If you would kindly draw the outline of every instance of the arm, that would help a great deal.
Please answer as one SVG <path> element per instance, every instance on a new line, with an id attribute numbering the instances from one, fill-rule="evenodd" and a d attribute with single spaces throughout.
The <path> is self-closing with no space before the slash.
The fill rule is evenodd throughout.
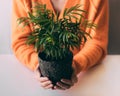
<path id="1" fill-rule="evenodd" d="M 73 60 L 77 69 L 77 73 L 78 73 L 82 70 L 86 70 L 95 65 L 99 62 L 105 57 L 107 53 L 108 37 L 108 0 L 90 0 L 90 5 L 91 3 L 89 10 L 89 15 L 88 19 L 93 20 L 95 24 L 99 25 L 98 26 L 97 29 L 93 30 L 89 30 L 90 33 L 92 37 L 92 39 L 89 39 L 85 44 L 81 51 L 75 55 Z"/>
<path id="2" fill-rule="evenodd" d="M 31 28 L 30 26 L 26 26 L 23 32 L 21 31 L 23 30 L 21 26 L 18 26 L 17 21 L 17 19 L 21 17 L 25 17 L 27 16 L 27 12 L 29 7 L 27 6 L 29 6 L 29 2 L 27 2 L 24 0 L 13 0 L 13 4 L 12 17 L 12 48 L 15 55 L 21 63 L 22 63 L 30 69 L 32 70 L 36 70 L 35 69 L 38 63 L 37 53 L 34 51 L 34 47 L 32 46 L 28 46 L 25 44 L 26 42 L 27 37 L 30 33 L 31 32 Z"/>

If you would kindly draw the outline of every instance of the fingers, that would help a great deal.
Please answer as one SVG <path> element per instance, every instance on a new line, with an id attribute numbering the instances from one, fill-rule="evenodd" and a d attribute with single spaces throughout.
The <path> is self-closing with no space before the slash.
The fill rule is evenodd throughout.
<path id="1" fill-rule="evenodd" d="M 36 70 L 35 72 L 35 76 L 36 78 L 39 82 L 41 87 L 45 88 L 46 89 L 51 89 L 53 86 L 52 82 L 46 77 L 40 77 L 41 75 L 39 70 Z"/>
<path id="2" fill-rule="evenodd" d="M 72 85 L 68 85 L 64 83 L 60 82 L 57 83 L 57 88 L 65 90 L 70 88 L 71 86 Z"/>
<path id="3" fill-rule="evenodd" d="M 53 88 L 53 84 L 50 84 L 44 87 L 46 89 L 52 89 Z"/>
<path id="4" fill-rule="evenodd" d="M 71 80 L 66 79 L 62 79 L 60 83 L 59 81 L 54 88 L 55 89 L 61 90 L 65 90 L 71 88 L 78 80 L 76 74 L 73 72 Z"/>
<path id="5" fill-rule="evenodd" d="M 36 79 L 39 81 L 41 87 L 45 88 L 46 89 L 51 89 L 53 86 L 52 82 L 46 77 L 40 77 Z"/>
<path id="6" fill-rule="evenodd" d="M 68 85 L 73 86 L 74 84 L 71 80 L 63 79 L 60 81 L 63 82 L 63 83 Z"/>
<path id="7" fill-rule="evenodd" d="M 41 87 L 46 88 L 52 88 L 53 86 L 51 81 L 49 79 L 48 81 L 44 81 L 40 82 Z"/>
<path id="8" fill-rule="evenodd" d="M 75 84 L 71 81 L 73 80 L 62 79 L 61 82 L 57 82 L 56 87 L 55 85 L 54 89 L 64 90 L 68 89 Z"/>
<path id="9" fill-rule="evenodd" d="M 46 77 L 40 77 L 36 79 L 39 81 L 41 87 L 46 88 L 44 89 L 49 89 L 53 87 L 53 85 L 51 81 Z"/>
<path id="10" fill-rule="evenodd" d="M 56 90 L 66 90 L 62 88 L 61 87 L 56 85 L 56 87 L 55 85 L 53 89 Z"/>
<path id="11" fill-rule="evenodd" d="M 39 77 L 37 80 L 42 83 L 50 80 L 46 77 Z"/>

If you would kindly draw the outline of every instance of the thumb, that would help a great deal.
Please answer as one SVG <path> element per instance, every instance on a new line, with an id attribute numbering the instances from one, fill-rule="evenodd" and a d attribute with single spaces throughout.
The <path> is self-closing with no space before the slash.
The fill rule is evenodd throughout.
<path id="1" fill-rule="evenodd" d="M 37 78 L 40 77 L 41 77 L 41 72 L 40 71 L 39 64 L 38 64 L 34 72 Z"/>
<path id="2" fill-rule="evenodd" d="M 72 77 L 72 81 L 73 83 L 77 83 L 78 79 L 74 71 L 73 72 Z"/>

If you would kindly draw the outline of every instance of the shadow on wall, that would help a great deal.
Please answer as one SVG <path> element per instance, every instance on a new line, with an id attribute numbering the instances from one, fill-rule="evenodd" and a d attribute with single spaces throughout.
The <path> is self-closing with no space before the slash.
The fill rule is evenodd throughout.
<path id="1" fill-rule="evenodd" d="M 109 7 L 110 5 L 110 18 L 109 33 L 109 40 L 108 53 L 111 54 L 120 54 L 120 0 L 109 0 L 109 5 L 110 3 Z"/>

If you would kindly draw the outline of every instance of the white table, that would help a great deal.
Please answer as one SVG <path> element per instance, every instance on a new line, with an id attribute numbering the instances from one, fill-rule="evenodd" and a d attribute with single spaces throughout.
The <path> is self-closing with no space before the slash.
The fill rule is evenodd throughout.
<path id="1" fill-rule="evenodd" d="M 19 61 L 12 55 L 0 55 L 0 96 L 120 96 L 120 55 L 108 55 L 103 62 L 103 63 L 93 68 L 84 74 L 76 85 L 70 89 L 66 91 L 55 91 L 42 89 L 39 85 L 39 83 L 34 77 L 34 73 L 27 69 L 26 67 L 19 63 Z"/>

